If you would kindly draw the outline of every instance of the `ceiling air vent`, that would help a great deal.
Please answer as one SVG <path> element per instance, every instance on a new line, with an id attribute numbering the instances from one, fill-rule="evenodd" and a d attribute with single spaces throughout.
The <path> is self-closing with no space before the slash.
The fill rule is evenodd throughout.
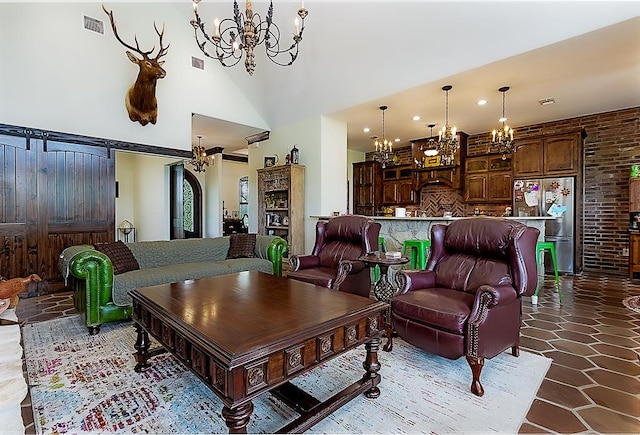
<path id="1" fill-rule="evenodd" d="M 545 98 L 538 100 L 539 104 L 543 106 L 553 104 L 555 103 L 555 98 L 553 97 L 547 97 L 549 98 Z"/>
<path id="2" fill-rule="evenodd" d="M 204 70 L 204 60 L 192 56 L 192 67 L 202 70 Z"/>
<path id="3" fill-rule="evenodd" d="M 84 16 L 84 29 L 101 34 L 104 34 L 104 22 L 97 19 L 86 16 Z"/>

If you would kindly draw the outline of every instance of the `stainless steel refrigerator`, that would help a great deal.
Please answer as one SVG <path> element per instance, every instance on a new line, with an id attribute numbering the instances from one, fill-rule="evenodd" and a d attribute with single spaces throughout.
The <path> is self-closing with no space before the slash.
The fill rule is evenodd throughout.
<path id="1" fill-rule="evenodd" d="M 545 222 L 545 240 L 555 244 L 558 272 L 574 274 L 575 230 L 575 200 L 576 196 L 574 177 L 550 177 L 546 178 L 523 179 L 514 181 L 513 203 L 513 217 L 546 216 L 556 217 Z M 545 270 L 553 274 L 553 267 L 550 255 L 545 255 Z"/>

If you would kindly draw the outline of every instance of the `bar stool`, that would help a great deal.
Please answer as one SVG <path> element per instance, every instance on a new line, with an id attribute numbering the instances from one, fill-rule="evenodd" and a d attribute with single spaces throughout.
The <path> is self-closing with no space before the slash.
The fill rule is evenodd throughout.
<path id="1" fill-rule="evenodd" d="M 379 252 L 383 255 L 386 251 L 386 245 L 385 240 L 383 237 L 379 237 L 378 240 L 379 248 Z M 377 282 L 380 278 L 380 269 L 379 265 L 376 265 L 373 269 L 374 277 L 374 281 Z"/>
<path id="2" fill-rule="evenodd" d="M 423 270 L 426 268 L 428 253 L 429 249 L 430 251 L 431 241 L 429 240 L 405 240 L 403 246 L 403 252 L 405 256 L 409 250 L 410 265 L 411 269 L 418 269 Z"/>
<path id="3" fill-rule="evenodd" d="M 555 274 L 556 289 L 559 297 L 560 303 L 562 303 L 562 296 L 559 283 L 560 283 L 557 265 L 555 250 L 555 246 L 553 242 L 538 242 L 536 245 L 536 258 L 538 265 L 538 275 L 540 275 L 540 270 L 542 270 L 544 276 L 544 256 L 546 251 L 550 252 Z M 537 304 L 539 289 L 540 291 L 540 279 L 538 282 L 535 293 L 532 297 L 532 304 Z"/>

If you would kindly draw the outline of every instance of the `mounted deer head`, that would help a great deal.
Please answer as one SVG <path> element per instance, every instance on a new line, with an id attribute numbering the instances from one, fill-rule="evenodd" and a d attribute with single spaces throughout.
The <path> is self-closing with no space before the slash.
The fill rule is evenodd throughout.
<path id="1" fill-rule="evenodd" d="M 162 66 L 165 62 L 158 59 L 167 54 L 169 46 L 163 48 L 164 23 L 161 33 L 157 28 L 154 21 L 154 28 L 159 37 L 160 47 L 158 54 L 154 57 L 150 59 L 149 55 L 155 50 L 155 45 L 150 51 L 142 51 L 137 40 L 137 36 L 134 35 L 136 48 L 124 42 L 118 35 L 115 22 L 112 11 L 107 11 L 103 4 L 102 8 L 109 17 L 113 32 L 117 40 L 125 47 L 139 54 L 142 58 L 138 58 L 130 51 L 126 51 L 128 58 L 139 67 L 139 72 L 135 82 L 128 90 L 126 95 L 125 102 L 129 117 L 134 122 L 138 122 L 143 126 L 149 123 L 155 124 L 157 119 L 157 100 L 155 94 L 157 80 L 165 77 L 166 73 Z"/>

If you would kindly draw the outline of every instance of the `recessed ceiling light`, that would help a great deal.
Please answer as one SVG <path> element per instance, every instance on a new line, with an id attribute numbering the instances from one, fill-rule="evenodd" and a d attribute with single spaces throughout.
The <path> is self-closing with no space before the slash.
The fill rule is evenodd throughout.
<path id="1" fill-rule="evenodd" d="M 366 133 L 370 132 L 370 129 L 367 127 L 366 126 L 363 130 L 364 133 Z"/>
<path id="2" fill-rule="evenodd" d="M 483 99 L 480 99 L 477 103 L 477 105 L 482 106 L 487 104 L 487 100 Z"/>
<path id="3" fill-rule="evenodd" d="M 549 97 L 545 98 L 538 100 L 538 103 L 543 106 L 545 105 L 554 104 L 555 102 L 555 98 L 553 97 Z"/>
<path id="4" fill-rule="evenodd" d="M 422 118 L 418 115 L 413 116 L 413 121 L 418 121 Z"/>
<path id="5" fill-rule="evenodd" d="M 395 138 L 395 142 L 400 142 L 401 141 L 400 138 Z"/>

